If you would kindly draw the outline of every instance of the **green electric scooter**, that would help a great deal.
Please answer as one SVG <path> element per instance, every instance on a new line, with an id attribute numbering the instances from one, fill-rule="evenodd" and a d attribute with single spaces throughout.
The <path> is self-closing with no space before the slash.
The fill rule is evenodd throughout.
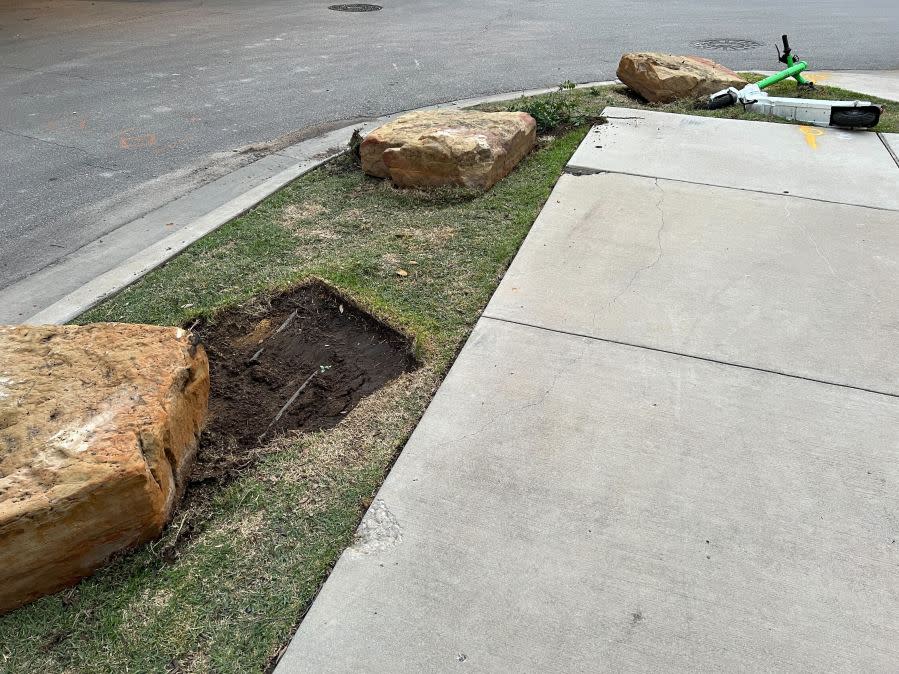
<path id="1" fill-rule="evenodd" d="M 783 35 L 783 55 L 778 48 L 778 60 L 786 65 L 785 69 L 739 90 L 731 87 L 711 95 L 707 104 L 708 109 L 718 109 L 739 103 L 748 111 L 770 116 L 775 116 L 819 126 L 831 126 L 849 128 L 872 128 L 878 123 L 883 109 L 866 101 L 834 101 L 770 96 L 762 90 L 769 86 L 792 77 L 797 81 L 799 87 L 813 89 L 815 85 L 801 75 L 808 67 L 807 63 L 796 59 L 790 47 L 787 35 Z"/>

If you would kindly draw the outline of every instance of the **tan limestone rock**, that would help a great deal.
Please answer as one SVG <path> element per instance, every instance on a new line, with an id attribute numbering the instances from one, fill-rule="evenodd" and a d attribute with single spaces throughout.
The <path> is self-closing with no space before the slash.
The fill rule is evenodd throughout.
<path id="1" fill-rule="evenodd" d="M 207 355 L 186 331 L 176 328 L 121 324 L 96 324 L 85 326 L 0 326 L 0 613 L 66 586 L 93 572 L 112 554 L 158 536 L 184 490 L 207 409 L 209 380 Z"/>
<path id="2" fill-rule="evenodd" d="M 649 52 L 623 54 L 617 70 L 617 77 L 626 85 L 648 101 L 654 103 L 667 103 L 680 99 L 691 99 L 700 98 L 730 87 L 742 88 L 747 82 L 731 70 L 711 60 L 695 56 L 680 56 Z"/>
<path id="3" fill-rule="evenodd" d="M 360 145 L 360 156 L 363 170 L 370 175 L 391 179 L 396 185 L 404 187 L 429 187 L 453 185 L 486 190 L 511 172 L 517 163 L 531 151 L 536 141 L 536 124 L 531 116 L 522 112 L 487 112 L 452 110 L 437 110 L 410 113 L 372 131 Z"/>

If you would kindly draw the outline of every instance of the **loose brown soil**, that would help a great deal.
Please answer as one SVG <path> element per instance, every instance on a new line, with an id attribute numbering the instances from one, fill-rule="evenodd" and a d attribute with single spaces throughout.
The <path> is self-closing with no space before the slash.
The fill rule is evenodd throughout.
<path id="1" fill-rule="evenodd" d="M 197 324 L 193 329 L 205 347 L 210 361 L 211 389 L 208 423 L 201 440 L 193 482 L 222 478 L 252 462 L 261 447 L 288 430 L 312 431 L 334 427 L 363 398 L 402 373 L 416 368 L 409 340 L 340 297 L 320 283 L 309 284 L 273 298 L 264 307 L 239 308 L 216 316 L 213 321 Z"/>

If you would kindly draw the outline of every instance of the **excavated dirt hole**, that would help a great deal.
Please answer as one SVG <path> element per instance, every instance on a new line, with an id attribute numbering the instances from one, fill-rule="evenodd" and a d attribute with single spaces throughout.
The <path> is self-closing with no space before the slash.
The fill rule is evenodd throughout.
<path id="1" fill-rule="evenodd" d="M 288 430 L 312 431 L 334 427 L 365 396 L 416 366 L 409 340 L 330 291 L 324 284 L 312 283 L 276 297 L 265 308 L 234 310 L 218 315 L 213 323 L 202 323 L 192 328 L 205 346 L 210 362 L 211 388 L 208 423 L 202 437 L 192 481 L 197 482 L 221 478 L 251 463 L 265 443 Z"/>

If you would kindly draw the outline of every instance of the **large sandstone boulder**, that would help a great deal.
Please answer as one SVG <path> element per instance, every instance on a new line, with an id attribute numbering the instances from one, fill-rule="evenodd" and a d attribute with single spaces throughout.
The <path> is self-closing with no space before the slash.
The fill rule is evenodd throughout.
<path id="1" fill-rule="evenodd" d="M 656 103 L 667 103 L 679 99 L 689 99 L 700 98 L 730 87 L 742 88 L 747 82 L 731 70 L 711 60 L 695 56 L 679 56 L 657 53 L 646 52 L 623 54 L 617 70 L 618 79 L 649 102 Z"/>
<path id="2" fill-rule="evenodd" d="M 96 324 L 85 326 L 0 326 L 0 613 L 71 584 L 94 571 L 113 553 L 158 536 L 184 489 L 207 408 L 209 389 L 208 363 L 204 351 L 184 329 L 124 324 Z"/>
<path id="3" fill-rule="evenodd" d="M 536 125 L 532 116 L 522 112 L 502 112 L 494 113 L 453 110 L 439 110 L 410 113 L 372 131 L 360 145 L 360 155 L 363 171 L 374 176 L 391 179 L 396 185 L 406 187 L 428 187 L 454 185 L 486 190 L 511 172 L 517 163 L 531 151 L 536 141 Z"/>

